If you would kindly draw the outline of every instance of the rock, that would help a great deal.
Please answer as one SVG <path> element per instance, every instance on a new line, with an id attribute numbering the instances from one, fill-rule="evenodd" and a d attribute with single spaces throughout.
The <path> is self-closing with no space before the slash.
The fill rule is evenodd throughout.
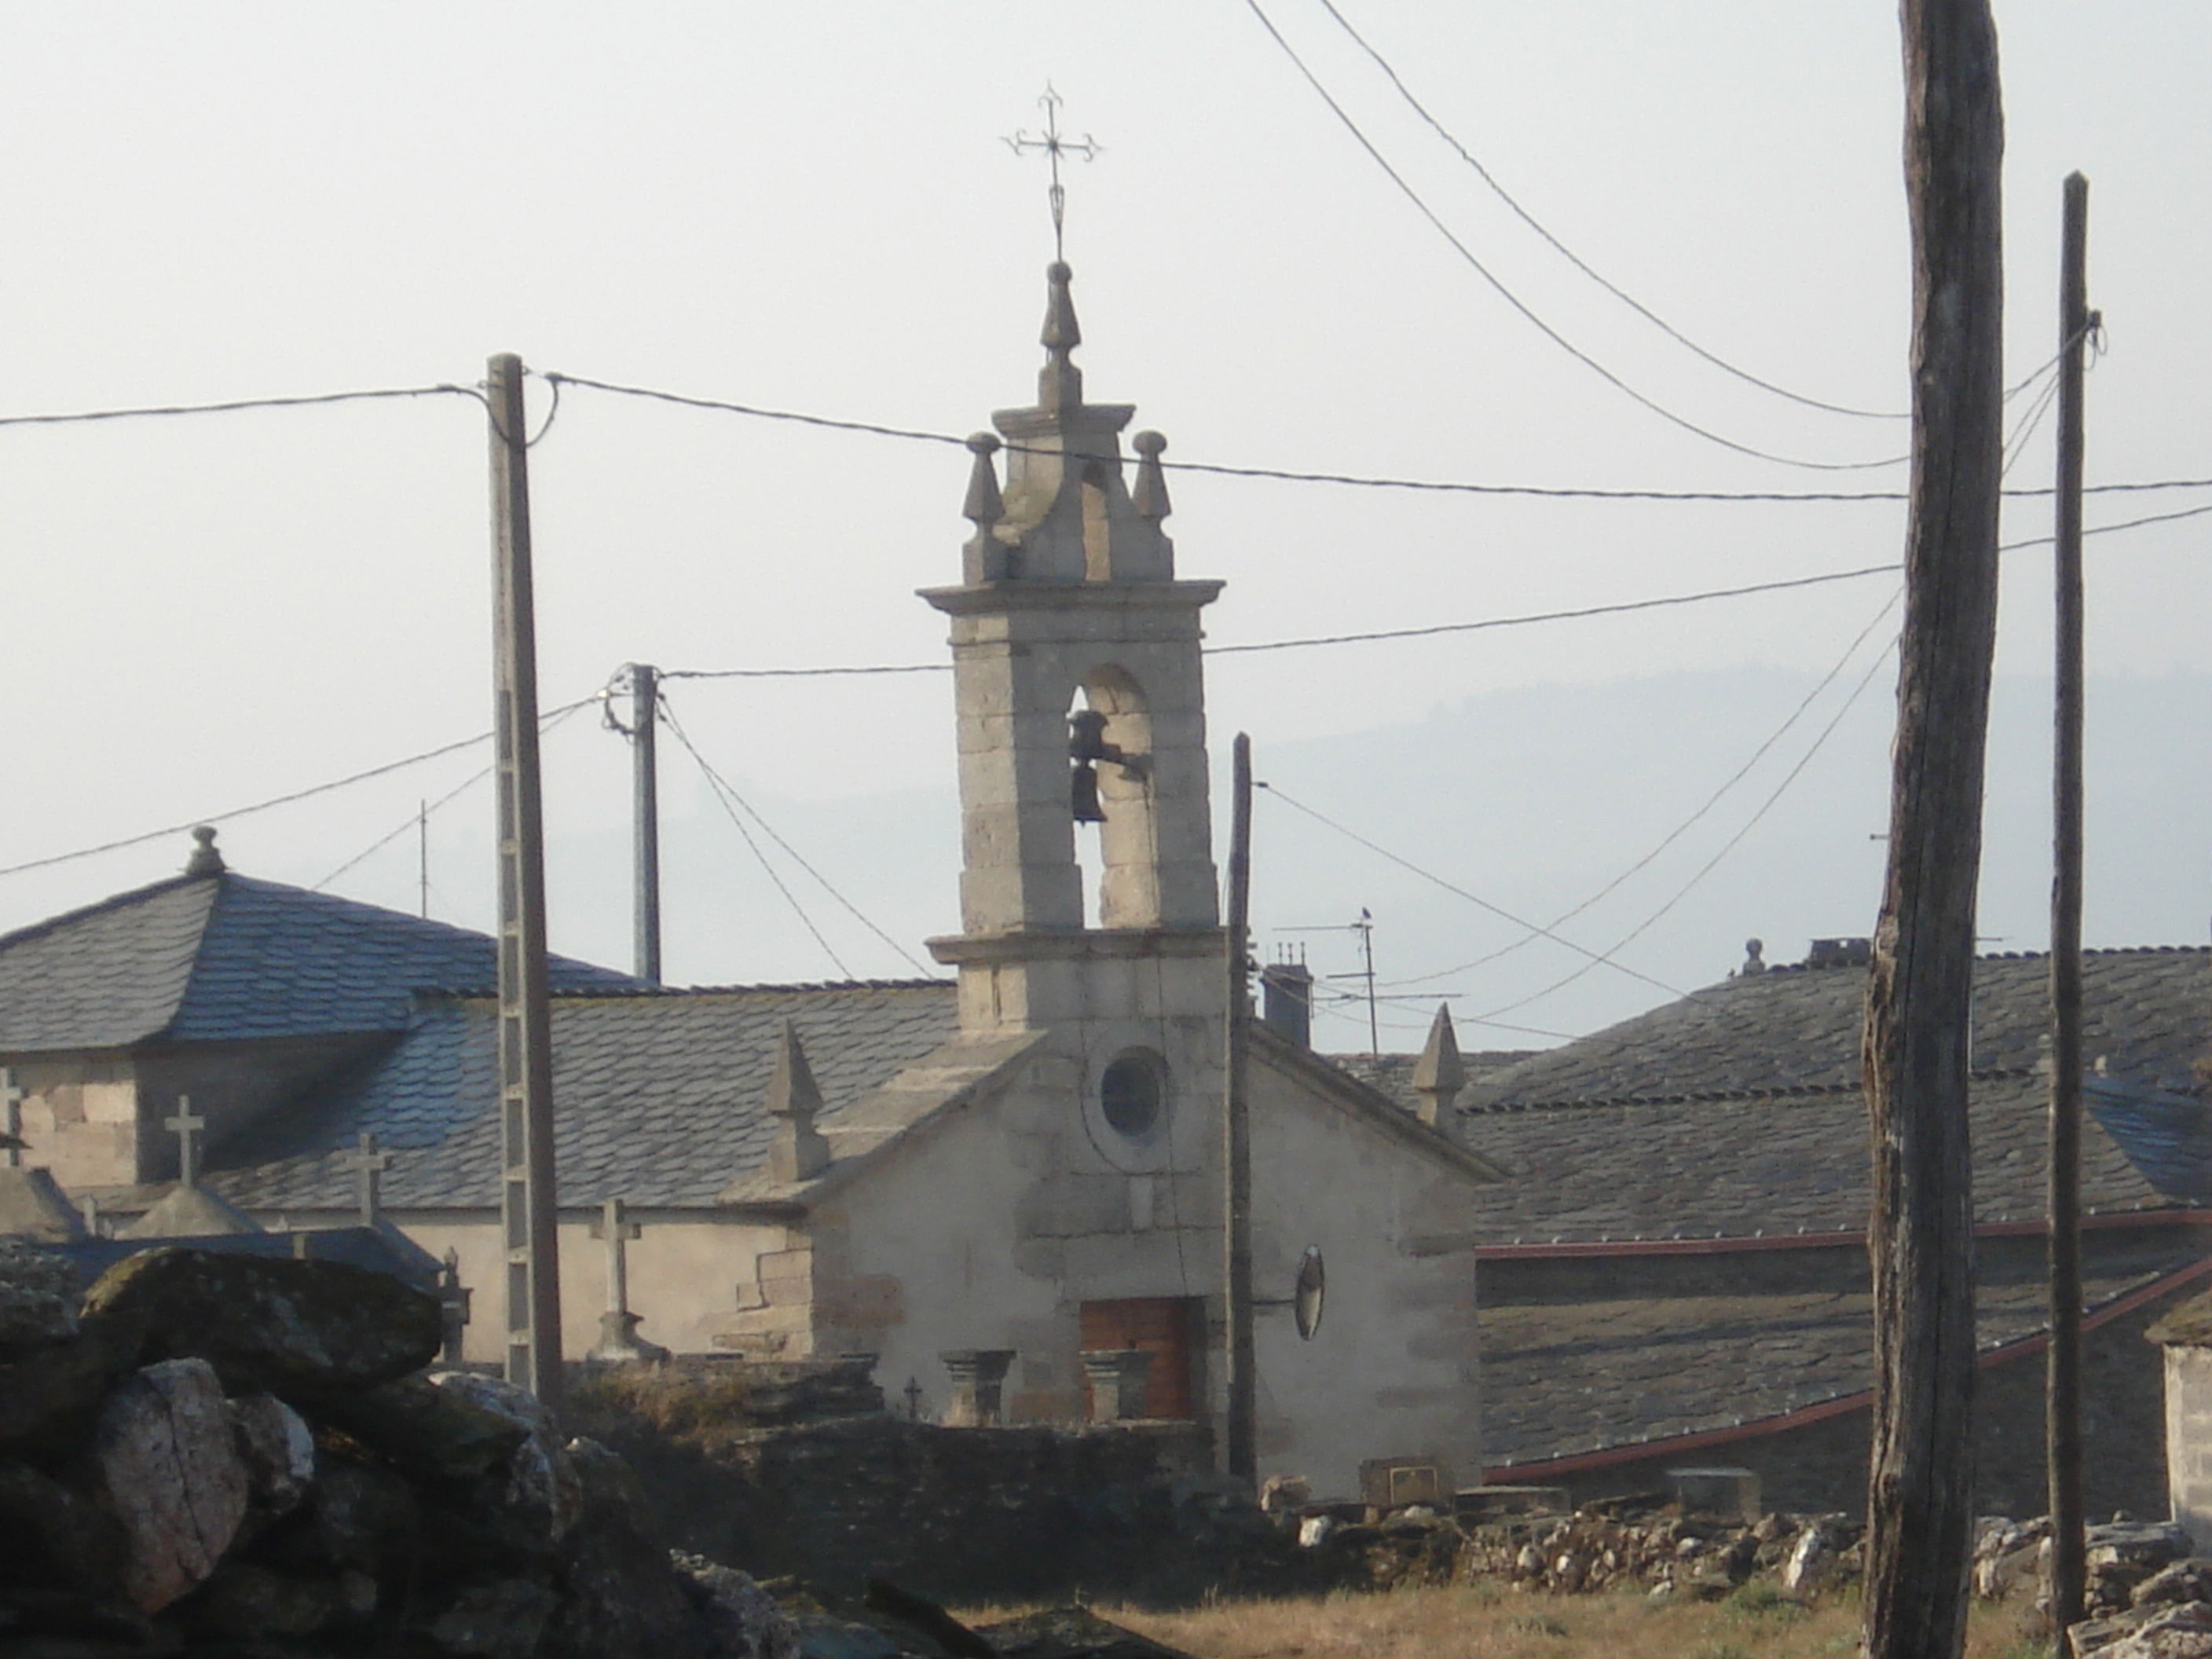
<path id="1" fill-rule="evenodd" d="M 461 1656 L 483 1656 L 484 1659 L 534 1659 L 541 1635 L 557 1607 L 557 1597 L 548 1587 L 528 1580 L 508 1579 L 465 1589 L 428 1627 L 431 1640 L 447 1653 Z"/>
<path id="2" fill-rule="evenodd" d="M 2212 1602 L 2212 1561 L 2203 1558 L 2189 1558 L 2172 1563 L 2135 1587 L 2130 1598 L 2132 1606 L 2138 1607 L 2185 1602 Z"/>
<path id="3" fill-rule="evenodd" d="M 64 1447 L 75 1444 L 89 1428 L 111 1382 L 135 1365 L 141 1352 L 138 1329 L 131 1321 L 95 1317 L 83 1321 L 72 1340 L 42 1347 L 9 1364 L 0 1364 L 0 1449 L 21 1448 L 33 1459 L 54 1455 Z"/>
<path id="4" fill-rule="evenodd" d="M 709 1659 L 706 1623 L 699 1618 L 685 1579 L 669 1561 L 642 1488 L 626 1463 L 595 1442 L 580 1440 L 566 1451 L 580 1493 L 577 1516 L 563 1540 L 559 1576 L 560 1601 L 538 1646 L 544 1659 Z"/>
<path id="5" fill-rule="evenodd" d="M 85 1311 L 139 1320 L 151 1358 L 205 1359 L 233 1393 L 268 1392 L 301 1404 L 391 1382 L 428 1365 L 443 1346 L 439 1302 L 390 1275 L 337 1261 L 295 1260 L 169 1248 L 142 1252 L 108 1268 L 85 1297 Z"/>
<path id="6" fill-rule="evenodd" d="M 563 1538 L 580 1514 L 582 1493 L 577 1474 L 563 1448 L 556 1425 L 541 1402 L 526 1389 L 500 1379 L 460 1371 L 434 1372 L 429 1380 L 434 1386 L 477 1407 L 504 1418 L 526 1432 L 507 1458 L 507 1504 L 542 1527 L 549 1540 Z"/>
<path id="7" fill-rule="evenodd" d="M 1801 1595 L 1815 1593 L 1832 1574 L 1835 1565 L 1835 1540 L 1831 1532 L 1817 1522 L 1801 1532 L 1789 1551 L 1778 1574 L 1780 1587 L 1786 1595 Z"/>
<path id="8" fill-rule="evenodd" d="M 42 1589 L 64 1584 L 121 1604 L 128 1554 L 128 1541 L 112 1513 L 93 1499 L 31 1467 L 0 1464 L 0 1538 L 7 1541 L 0 1552 L 0 1581 Z"/>
<path id="9" fill-rule="evenodd" d="M 710 1650 L 723 1659 L 800 1659 L 799 1630 L 761 1587 L 746 1574 L 696 1556 L 672 1551 L 669 1560 L 691 1587 L 692 1599 L 702 1613 Z"/>
<path id="10" fill-rule="evenodd" d="M 1258 1502 L 1262 1511 L 1270 1514 L 1287 1513 L 1303 1507 L 1311 1501 L 1310 1481 L 1303 1475 L 1271 1475 L 1261 1484 Z"/>
<path id="11" fill-rule="evenodd" d="M 2139 1610 L 2113 1619 L 2086 1620 L 2068 1629 L 2068 1645 L 2075 1659 L 2212 1659 L 2212 1606 L 2197 1601 Z"/>
<path id="12" fill-rule="evenodd" d="M 2119 1567 L 2146 1576 L 2169 1563 L 2188 1556 L 2191 1544 L 2185 1529 L 2172 1522 L 2117 1522 L 2086 1528 L 2087 1564 L 2093 1572 L 2101 1568 Z"/>
<path id="13" fill-rule="evenodd" d="M 979 1627 L 978 1633 L 1001 1653 L 1024 1659 L 1191 1659 L 1191 1656 L 1113 1624 L 1081 1607 L 1060 1607 Z"/>
<path id="14" fill-rule="evenodd" d="M 270 1394 L 247 1395 L 231 1402 L 249 1479 L 251 1495 L 257 1507 L 270 1515 L 283 1515 L 294 1510 L 305 1496 L 314 1478 L 316 1464 L 313 1433 L 299 1414 Z"/>
<path id="15" fill-rule="evenodd" d="M 66 1257 L 38 1249 L 15 1237 L 0 1235 L 0 1358 L 15 1358 L 73 1337 L 77 1329 L 77 1287 L 75 1270 Z"/>
<path id="16" fill-rule="evenodd" d="M 107 1491 L 129 1543 L 125 1583 L 132 1600 L 143 1613 L 155 1613 L 206 1579 L 235 1536 L 246 1512 L 249 1480 L 232 1418 L 215 1370 L 203 1359 L 168 1360 L 143 1369 L 110 1395 L 97 1419 L 96 1453 Z"/>
<path id="17" fill-rule="evenodd" d="M 195 1614 L 224 1635 L 239 1638 L 259 1637 L 301 1637 L 316 1634 L 354 1613 L 348 1589 L 336 1577 L 301 1577 L 254 1563 L 228 1560 L 216 1570 L 194 1602 Z M 370 1580 L 370 1607 L 374 1607 L 374 1582 Z"/>
<path id="18" fill-rule="evenodd" d="M 828 1613 L 804 1613 L 793 1621 L 799 1659 L 904 1659 L 915 1650 L 873 1626 L 840 1619 Z"/>
<path id="19" fill-rule="evenodd" d="M 341 1457 L 324 1457 L 305 1502 L 257 1541 L 254 1553 L 264 1560 L 304 1573 L 352 1571 L 373 1576 L 412 1560 L 421 1546 L 420 1509 L 411 1488 L 394 1472 Z"/>
<path id="20" fill-rule="evenodd" d="M 512 1455 L 530 1437 L 531 1425 L 510 1413 L 481 1405 L 465 1390 L 441 1387 L 426 1377 L 408 1377 L 348 1396 L 325 1400 L 317 1409 L 322 1419 L 417 1477 L 436 1480 L 466 1480 L 503 1470 Z"/>

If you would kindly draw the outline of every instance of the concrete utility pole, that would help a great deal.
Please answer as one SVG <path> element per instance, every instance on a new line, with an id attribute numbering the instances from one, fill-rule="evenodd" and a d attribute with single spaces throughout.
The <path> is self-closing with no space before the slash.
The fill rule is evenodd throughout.
<path id="1" fill-rule="evenodd" d="M 1988 696 L 1995 628 L 2002 424 L 2001 106 L 1995 32 L 1988 0 L 1903 0 L 1906 182 L 1913 241 L 1912 467 L 1887 871 L 1869 973 L 1863 1058 L 1873 1148 L 1869 1250 L 1873 1270 L 1875 1376 L 1863 1639 L 1867 1659 L 1954 1659 L 1963 1651 L 1972 1522 L 1972 1399 L 1975 1371 L 1972 1191 L 1968 1134 L 1969 1035 Z"/>
<path id="2" fill-rule="evenodd" d="M 1256 1406 L 1251 1234 L 1251 1172 L 1247 1072 L 1250 1012 L 1247 982 L 1252 780 L 1249 738 L 1239 732 L 1233 745 L 1234 773 L 1225 941 L 1226 1039 L 1224 1103 L 1224 1338 L 1226 1397 L 1225 1468 L 1228 1474 L 1247 1481 L 1256 1480 Z"/>
<path id="3" fill-rule="evenodd" d="M 636 976 L 656 987 L 662 982 L 656 738 L 659 672 L 653 665 L 631 664 L 627 671 L 632 698 L 632 719 L 629 734 L 633 748 L 634 795 L 635 970 Z"/>
<path id="4" fill-rule="evenodd" d="M 2081 1419 L 2081 1288 L 2079 1205 L 2082 1093 L 2081 922 L 2083 871 L 2084 602 L 2081 558 L 2084 358 L 2094 318 L 2086 301 L 2087 179 L 2077 171 L 2063 181 L 2055 545 L 2054 863 L 2051 944 L 2051 1066 L 2049 1133 L 2049 1249 L 2051 1339 L 2047 1358 L 2046 1436 L 2049 1510 L 2052 1520 L 2051 1619 L 2059 1633 L 2085 1616 L 2086 1546 Z"/>
<path id="5" fill-rule="evenodd" d="M 562 1359 L 540 775 L 523 366 L 519 357 L 504 353 L 489 360 L 487 387 L 490 430 L 495 639 L 495 718 L 497 799 L 499 1052 L 507 1377 L 558 1407 Z"/>

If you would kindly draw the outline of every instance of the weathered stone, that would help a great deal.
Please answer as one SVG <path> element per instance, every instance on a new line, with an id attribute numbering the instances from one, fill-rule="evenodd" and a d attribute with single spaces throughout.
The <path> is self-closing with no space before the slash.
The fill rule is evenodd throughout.
<path id="1" fill-rule="evenodd" d="M 154 1627 L 131 1607 L 64 1588 L 0 1587 L 0 1650 L 13 1659 L 105 1659 L 106 1655 L 139 1655 L 158 1650 L 153 1641 Z"/>
<path id="2" fill-rule="evenodd" d="M 549 1541 L 563 1538 L 581 1514 L 582 1492 L 576 1471 L 563 1448 L 557 1427 L 542 1403 L 526 1389 L 500 1379 L 459 1371 L 434 1373 L 430 1383 L 450 1396 L 502 1418 L 526 1432 L 507 1458 L 506 1500 L 509 1508 L 542 1528 Z"/>
<path id="3" fill-rule="evenodd" d="M 232 1417 L 215 1370 L 203 1359 L 169 1360 L 145 1368 L 112 1393 L 100 1413 L 96 1451 L 108 1492 L 129 1541 L 125 1588 L 143 1611 L 155 1613 L 206 1579 L 229 1546 L 246 1513 L 249 1482 Z"/>
<path id="4" fill-rule="evenodd" d="M 592 1441 L 579 1440 L 567 1449 L 580 1494 L 579 1513 L 562 1545 L 560 1604 L 548 1625 L 538 1650 L 548 1659 L 709 1659 L 707 1632 L 684 1580 L 667 1558 L 642 1489 L 623 1461 Z"/>
<path id="5" fill-rule="evenodd" d="M 74 1269 L 64 1257 L 35 1248 L 15 1237 L 0 1236 L 0 1357 L 13 1358 L 69 1339 L 76 1333 L 76 1283 Z"/>
<path id="6" fill-rule="evenodd" d="M 2068 1629 L 2068 1649 L 2076 1659 L 2212 1659 L 2212 1606 L 2197 1601 L 2136 1610 L 2112 1619 L 2086 1620 Z"/>
<path id="7" fill-rule="evenodd" d="M 2212 1559 L 2191 1558 L 2171 1563 L 2134 1588 L 2130 1598 L 2132 1605 L 2138 1607 L 2191 1601 L 2212 1602 Z"/>
<path id="8" fill-rule="evenodd" d="M 30 1467 L 0 1463 L 0 1583 L 45 1587 L 68 1585 L 121 1602 L 129 1547 L 121 1528 L 109 1510 L 70 1486 Z"/>
<path id="9" fill-rule="evenodd" d="M 332 1571 L 376 1575 L 414 1559 L 422 1545 L 420 1510 L 411 1488 L 392 1471 L 343 1458 L 325 1457 L 305 1503 L 255 1543 L 256 1557 L 307 1574 Z"/>
<path id="10" fill-rule="evenodd" d="M 149 1356 L 206 1359 L 232 1392 L 270 1392 L 289 1400 L 311 1401 L 384 1383 L 422 1369 L 437 1357 L 443 1338 L 437 1300 L 389 1275 L 343 1263 L 162 1249 L 129 1257 L 104 1273 L 87 1295 L 84 1309 L 143 1320 Z"/>
<path id="11" fill-rule="evenodd" d="M 316 1468 L 313 1433 L 300 1415 L 272 1395 L 251 1395 L 231 1402 L 247 1468 L 252 1496 L 257 1507 L 271 1515 L 287 1514 L 299 1504 L 313 1480 Z"/>
<path id="12" fill-rule="evenodd" d="M 482 1659 L 533 1659 L 541 1637 L 558 1603 L 552 1589 L 530 1580 L 507 1579 L 465 1589 L 428 1626 L 429 1638 L 445 1652 L 460 1656 L 482 1656 Z"/>
<path id="13" fill-rule="evenodd" d="M 253 1562 L 226 1561 L 211 1576 L 192 1606 L 197 1614 L 220 1632 L 235 1638 L 308 1636 L 322 1631 L 351 1613 L 347 1594 L 335 1577 L 298 1577 Z"/>
<path id="14" fill-rule="evenodd" d="M 112 1381 L 136 1364 L 140 1347 L 136 1327 L 127 1321 L 97 1318 L 85 1320 L 72 1340 L 40 1348 L 10 1364 L 0 1364 L 0 1448 L 19 1449 L 33 1458 L 54 1455 L 64 1446 L 74 1444 L 89 1426 Z"/>
<path id="15" fill-rule="evenodd" d="M 326 1421 L 418 1477 L 464 1480 L 503 1468 L 511 1455 L 530 1437 L 531 1427 L 510 1413 L 481 1404 L 466 1391 L 441 1387 L 423 1377 L 406 1377 L 372 1389 L 319 1402 L 317 1413 Z"/>
<path id="16" fill-rule="evenodd" d="M 800 1659 L 799 1630 L 761 1587 L 746 1574 L 695 1555 L 672 1551 L 670 1561 L 691 1587 L 695 1604 L 699 1607 L 710 1649 L 722 1659 Z"/>

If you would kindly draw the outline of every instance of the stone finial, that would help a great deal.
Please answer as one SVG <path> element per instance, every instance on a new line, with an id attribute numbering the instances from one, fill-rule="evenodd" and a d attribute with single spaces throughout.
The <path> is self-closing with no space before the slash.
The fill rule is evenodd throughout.
<path id="1" fill-rule="evenodd" d="M 1769 966 L 1763 960 L 1763 939 L 1754 937 L 1745 941 L 1746 960 L 1739 971 L 1739 976 L 1751 976 L 1764 974 Z"/>
<path id="2" fill-rule="evenodd" d="M 767 1094 L 766 1109 L 775 1121 L 768 1163 L 771 1178 L 781 1185 L 813 1179 L 831 1162 L 828 1144 L 813 1125 L 823 1103 L 793 1021 L 783 1022 Z"/>
<path id="3" fill-rule="evenodd" d="M 1002 445 L 994 434 L 978 431 L 965 441 L 975 459 L 962 514 L 977 526 L 979 532 L 986 532 L 1003 516 L 1004 506 L 993 458 Z"/>
<path id="4" fill-rule="evenodd" d="M 1080 405 L 1083 400 L 1082 372 L 1072 362 L 1071 353 L 1082 339 L 1071 293 L 1072 270 L 1065 262 L 1055 260 L 1047 270 L 1048 286 L 1048 307 L 1040 340 L 1047 349 L 1047 361 L 1039 375 L 1039 406 L 1048 410 L 1066 410 Z"/>
<path id="5" fill-rule="evenodd" d="M 1172 514 L 1172 507 L 1160 457 L 1168 443 L 1158 431 L 1147 429 L 1136 433 L 1131 441 L 1140 458 L 1132 495 L 1132 506 L 1140 517 L 1156 523 Z"/>
<path id="6" fill-rule="evenodd" d="M 1465 1088 L 1468 1079 L 1447 1003 L 1439 1005 L 1425 1046 L 1413 1067 L 1410 1085 L 1420 1098 L 1419 1114 L 1423 1122 L 1450 1133 L 1453 1127 L 1451 1114 L 1455 1097 Z"/>
<path id="7" fill-rule="evenodd" d="M 223 874 L 227 867 L 222 854 L 216 846 L 217 830 L 213 826 L 202 825 L 193 828 L 191 833 L 196 844 L 183 871 L 187 877 L 205 877 Z"/>

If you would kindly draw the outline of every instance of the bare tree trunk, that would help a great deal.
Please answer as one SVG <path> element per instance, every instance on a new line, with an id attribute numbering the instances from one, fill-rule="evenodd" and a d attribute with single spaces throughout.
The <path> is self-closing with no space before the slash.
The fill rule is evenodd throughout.
<path id="1" fill-rule="evenodd" d="M 1906 116 L 1905 172 L 1913 239 L 1913 456 L 1888 868 L 1870 971 L 1863 1052 L 1873 1146 L 1872 1257 L 1877 1365 L 1863 1641 L 1868 1659 L 1954 1659 L 1963 1650 L 1972 1507 L 1971 1409 L 1974 1370 L 1972 1200 L 1967 1112 L 1974 933 L 1989 682 L 1994 640 L 2002 428 L 2001 112 L 1994 27 L 1987 0 L 1901 0 Z"/>

